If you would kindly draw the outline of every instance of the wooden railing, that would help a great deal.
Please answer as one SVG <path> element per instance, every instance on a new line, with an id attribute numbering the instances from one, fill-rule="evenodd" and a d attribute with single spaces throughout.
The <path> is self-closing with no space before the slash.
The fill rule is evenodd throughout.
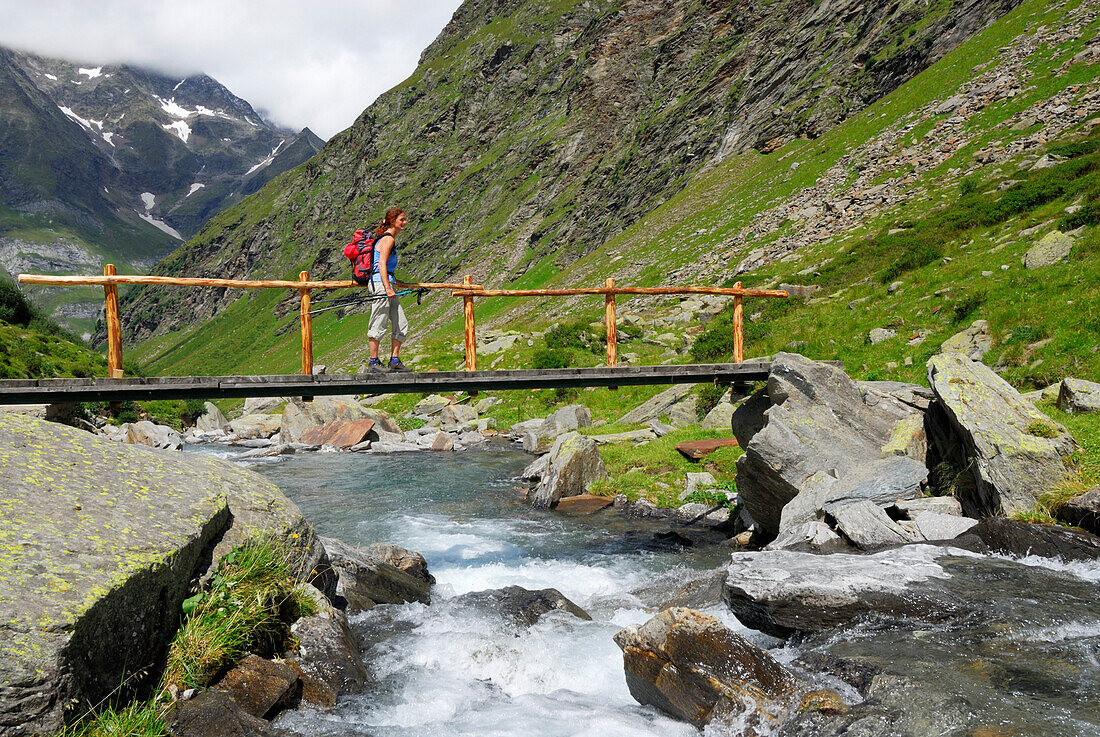
<path id="1" fill-rule="evenodd" d="M 744 361 L 743 301 L 745 297 L 785 298 L 789 294 L 782 290 L 744 289 L 739 281 L 732 287 L 616 287 L 613 279 L 606 279 L 603 287 L 581 288 L 508 290 L 484 288 L 466 275 L 460 284 L 452 283 L 396 282 L 397 290 L 451 290 L 451 294 L 463 299 L 464 333 L 467 371 L 477 371 L 474 297 L 530 297 L 596 295 L 604 295 L 607 345 L 607 366 L 617 366 L 616 295 L 668 295 L 701 294 L 732 296 L 734 301 L 733 330 L 734 336 L 733 363 Z M 311 281 L 307 270 L 300 272 L 298 281 L 284 280 L 254 280 L 126 275 L 117 275 L 114 265 L 106 264 L 103 276 L 19 275 L 18 282 L 25 284 L 60 286 L 90 285 L 103 286 L 105 295 L 105 324 L 108 345 L 107 352 L 109 377 L 122 377 L 121 324 L 117 288 L 119 284 L 146 284 L 172 286 L 258 289 L 269 288 L 295 289 L 299 292 L 302 352 L 302 374 L 311 376 L 313 369 L 311 290 L 351 288 L 361 286 L 350 280 Z"/>

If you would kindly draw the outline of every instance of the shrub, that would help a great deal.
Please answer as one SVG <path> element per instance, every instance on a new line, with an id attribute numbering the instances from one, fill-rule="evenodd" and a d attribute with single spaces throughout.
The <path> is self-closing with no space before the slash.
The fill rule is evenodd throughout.
<path id="1" fill-rule="evenodd" d="M 704 384 L 698 389 L 697 415 L 699 419 L 705 417 L 718 403 L 725 392 L 727 387 L 716 384 Z"/>
<path id="2" fill-rule="evenodd" d="M 977 177 L 970 176 L 961 180 L 959 190 L 961 196 L 966 196 L 972 194 L 977 191 L 978 185 Z"/>
<path id="3" fill-rule="evenodd" d="M 987 296 L 984 291 L 977 291 L 968 295 L 953 306 L 952 320 L 955 325 L 963 322 L 967 319 L 986 301 Z"/>

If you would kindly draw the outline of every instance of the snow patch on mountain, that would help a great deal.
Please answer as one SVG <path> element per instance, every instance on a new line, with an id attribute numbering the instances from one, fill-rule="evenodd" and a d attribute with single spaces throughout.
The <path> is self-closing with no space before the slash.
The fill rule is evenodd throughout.
<path id="1" fill-rule="evenodd" d="M 93 79 L 102 75 L 102 67 L 98 67 L 94 68 L 78 68 L 78 73 L 86 76 L 90 79 Z"/>
<path id="2" fill-rule="evenodd" d="M 115 146 L 112 139 L 115 134 L 112 132 L 105 132 L 101 134 L 104 140 L 111 146 Z"/>
<path id="3" fill-rule="evenodd" d="M 156 201 L 156 197 L 153 193 L 147 192 L 141 193 L 141 198 L 146 208 L 147 212 L 152 209 L 155 205 Z"/>
<path id="4" fill-rule="evenodd" d="M 138 213 L 139 217 L 160 230 L 182 241 L 184 239 L 179 232 L 166 223 L 147 214 Z"/>
<path id="5" fill-rule="evenodd" d="M 190 187 L 189 191 L 185 197 L 189 197 L 197 191 L 205 187 L 205 185 L 201 183 L 193 183 Z"/>
<path id="6" fill-rule="evenodd" d="M 168 114 L 178 118 L 186 118 L 196 113 L 177 104 L 173 98 L 166 100 L 158 97 L 157 99 L 161 104 L 162 109 Z"/>
<path id="7" fill-rule="evenodd" d="M 52 81 L 56 81 L 59 79 L 56 76 L 48 73 L 47 72 L 44 76 Z"/>
<path id="8" fill-rule="evenodd" d="M 171 132 L 173 132 L 186 144 L 191 133 L 191 130 L 187 123 L 181 120 L 171 124 L 162 125 L 163 128 Z"/>
<path id="9" fill-rule="evenodd" d="M 90 131 L 93 131 L 95 127 L 102 131 L 104 126 L 104 121 L 99 121 L 91 120 L 83 118 L 74 112 L 71 108 L 63 106 L 59 106 L 59 108 L 66 116 L 75 121 Z"/>

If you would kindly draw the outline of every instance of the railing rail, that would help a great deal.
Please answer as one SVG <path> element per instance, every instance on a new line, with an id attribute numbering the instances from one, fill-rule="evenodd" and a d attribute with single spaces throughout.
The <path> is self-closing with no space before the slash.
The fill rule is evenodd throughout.
<path id="1" fill-rule="evenodd" d="M 474 297 L 542 297 L 604 295 L 607 354 L 607 366 L 617 367 L 616 295 L 669 295 L 702 294 L 732 296 L 734 304 L 733 323 L 733 363 L 744 362 L 743 301 L 744 297 L 785 298 L 789 294 L 784 290 L 745 289 L 739 281 L 732 287 L 685 286 L 681 287 L 617 287 L 613 278 L 607 278 L 603 287 L 550 289 L 485 289 L 466 274 L 460 283 L 436 282 L 396 282 L 399 290 L 451 290 L 451 295 L 463 299 L 464 336 L 467 371 L 477 371 Z M 148 275 L 118 275 L 113 264 L 106 264 L 103 276 L 71 276 L 20 274 L 17 281 L 23 284 L 62 286 L 88 285 L 103 286 L 105 298 L 105 324 L 108 342 L 107 354 L 109 378 L 123 377 L 118 285 L 140 284 L 190 287 L 258 289 L 269 288 L 293 289 L 299 291 L 302 352 L 302 375 L 311 375 L 313 370 L 311 290 L 353 288 L 361 285 L 349 280 L 311 281 L 307 270 L 300 272 L 298 281 L 171 277 Z"/>

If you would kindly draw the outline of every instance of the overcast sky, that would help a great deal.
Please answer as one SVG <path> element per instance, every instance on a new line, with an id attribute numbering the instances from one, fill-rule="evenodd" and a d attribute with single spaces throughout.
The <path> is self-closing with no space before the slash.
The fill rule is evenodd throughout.
<path id="1" fill-rule="evenodd" d="M 297 130 L 307 126 L 325 139 L 348 127 L 377 96 L 406 78 L 415 68 L 421 51 L 433 40 L 450 19 L 462 0 L 311 0 L 175 0 L 0 0 L 0 45 L 88 64 L 128 63 L 150 67 L 174 76 L 204 71 L 277 123 Z"/>

